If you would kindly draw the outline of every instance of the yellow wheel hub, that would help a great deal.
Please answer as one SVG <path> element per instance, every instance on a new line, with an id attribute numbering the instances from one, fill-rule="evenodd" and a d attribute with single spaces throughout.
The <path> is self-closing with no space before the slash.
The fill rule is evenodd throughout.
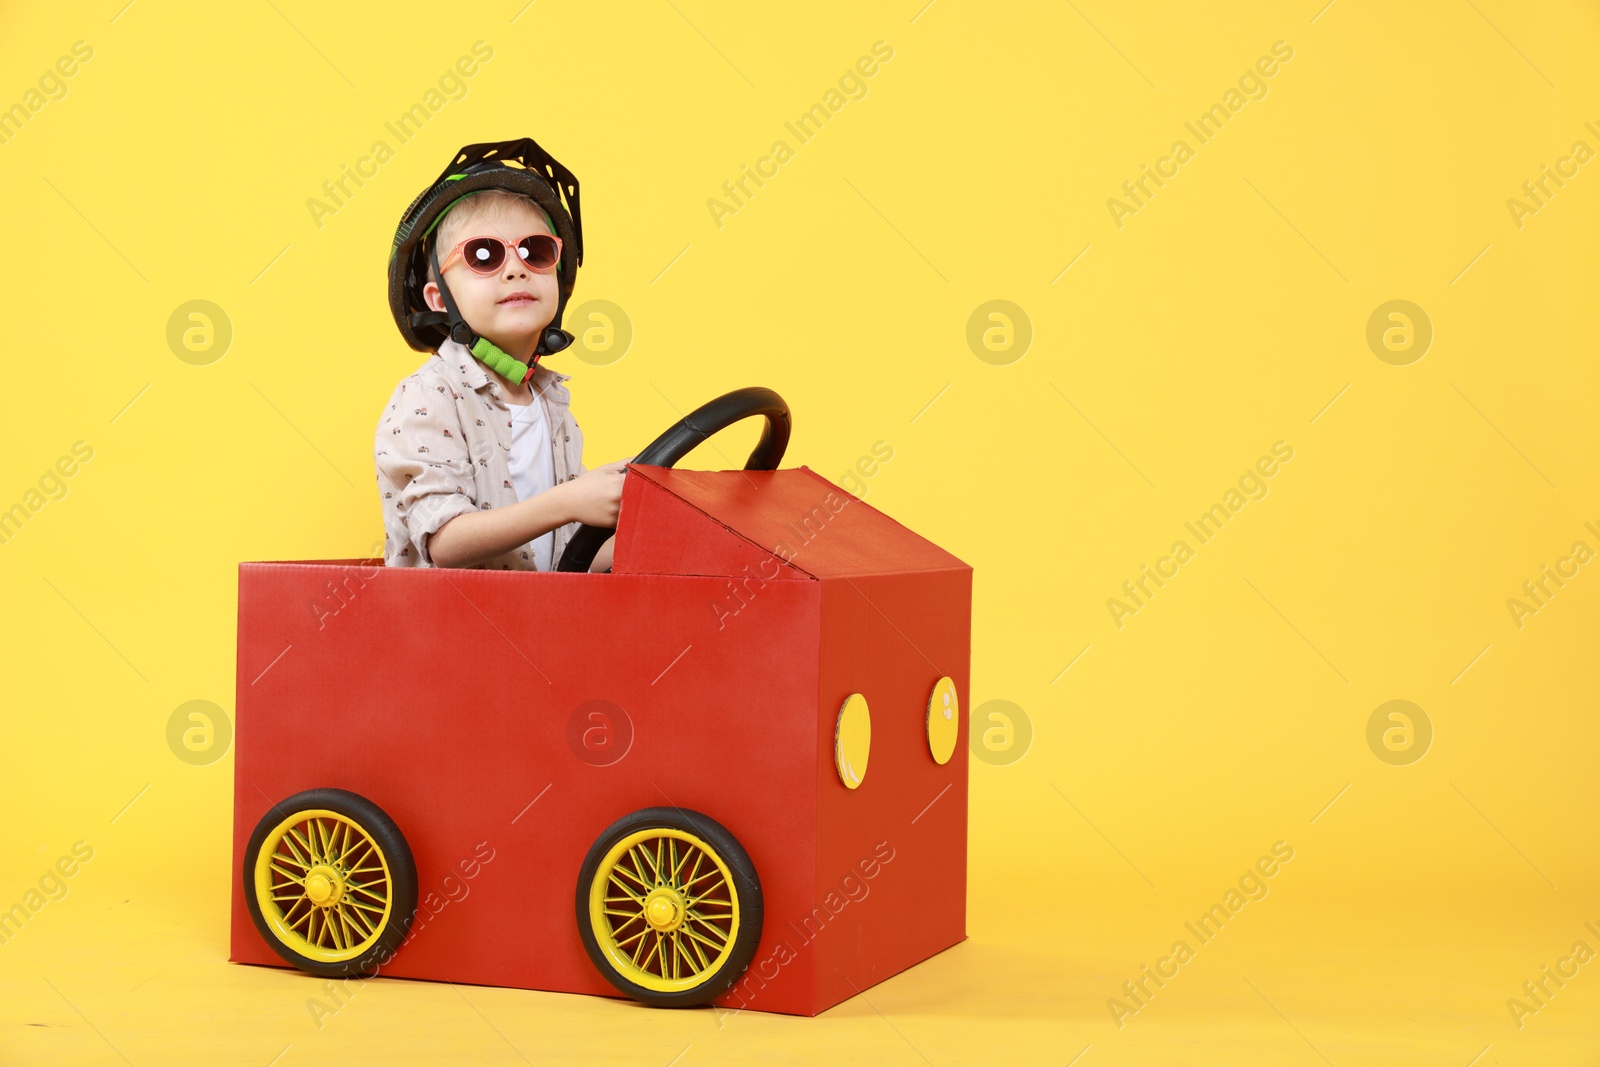
<path id="1" fill-rule="evenodd" d="M 255 894 L 262 915 L 278 941 L 302 957 L 325 963 L 341 962 L 359 957 L 375 944 L 390 920 L 393 893 L 388 861 L 371 835 L 347 816 L 325 809 L 293 812 L 267 834 L 255 858 Z"/>
<path id="2" fill-rule="evenodd" d="M 589 920 L 598 945 L 619 974 L 635 984 L 659 993 L 691 989 L 710 977 L 730 956 L 739 930 L 739 903 L 731 870 L 710 845 L 695 834 L 673 828 L 651 828 L 628 835 L 611 848 L 598 867 L 589 892 Z"/>
<path id="3" fill-rule="evenodd" d="M 654 929 L 664 931 L 675 931 L 682 926 L 685 916 L 685 908 L 683 899 L 674 889 L 661 887 L 652 891 L 645 899 L 643 906 L 643 914 L 646 922 Z"/>
<path id="4" fill-rule="evenodd" d="M 337 868 L 319 864 L 308 873 L 305 882 L 305 894 L 316 907 L 328 907 L 338 904 L 345 888 L 345 880 Z"/>

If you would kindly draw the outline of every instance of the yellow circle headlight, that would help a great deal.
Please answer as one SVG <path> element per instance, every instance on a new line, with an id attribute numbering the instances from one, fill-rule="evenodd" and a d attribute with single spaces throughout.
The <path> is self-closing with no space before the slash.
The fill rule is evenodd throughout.
<path id="1" fill-rule="evenodd" d="M 871 721 L 866 699 L 861 693 L 852 693 L 844 703 L 838 715 L 835 742 L 835 760 L 837 773 L 845 786 L 852 789 L 859 787 L 867 770 L 871 738 Z"/>
<path id="2" fill-rule="evenodd" d="M 929 699 L 927 714 L 927 734 L 931 754 L 936 763 L 943 765 L 949 761 L 957 744 L 960 720 L 959 704 L 955 684 L 951 678 L 944 676 L 936 682 Z"/>

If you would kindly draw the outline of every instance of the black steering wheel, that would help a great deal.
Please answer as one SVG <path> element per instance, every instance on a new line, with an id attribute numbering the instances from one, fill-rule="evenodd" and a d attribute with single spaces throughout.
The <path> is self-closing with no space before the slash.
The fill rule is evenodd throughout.
<path id="1" fill-rule="evenodd" d="M 670 467 L 714 434 L 746 418 L 759 415 L 765 417 L 766 424 L 758 442 L 744 465 L 744 470 L 776 470 L 784 454 L 791 432 L 790 411 L 785 401 L 775 391 L 762 387 L 746 387 L 719 396 L 685 416 L 657 438 L 632 461 L 637 464 Z M 564 572 L 587 572 L 601 546 L 615 533 L 615 528 L 584 524 L 575 532 L 566 545 L 556 570 Z"/>

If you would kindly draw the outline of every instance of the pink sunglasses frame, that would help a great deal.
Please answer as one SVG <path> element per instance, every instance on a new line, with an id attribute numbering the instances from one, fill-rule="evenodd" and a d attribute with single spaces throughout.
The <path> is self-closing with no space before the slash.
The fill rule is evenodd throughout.
<path id="1" fill-rule="evenodd" d="M 562 252 L 562 242 L 559 237 L 545 233 L 534 232 L 520 237 L 514 243 L 496 235 L 477 235 L 466 238 L 456 244 L 441 263 L 439 268 L 441 273 L 450 267 L 459 255 L 466 266 L 476 274 L 485 275 L 496 273 L 509 261 L 504 257 L 498 266 L 488 271 L 480 271 L 462 255 L 462 250 L 467 243 L 478 240 L 487 240 L 498 241 L 505 247 L 507 257 L 514 257 L 517 262 L 531 271 L 538 273 L 551 273 L 559 268 Z M 522 259 L 516 247 L 522 241 L 535 236 L 546 237 L 555 242 L 556 251 L 555 260 L 549 268 L 536 268 Z"/>

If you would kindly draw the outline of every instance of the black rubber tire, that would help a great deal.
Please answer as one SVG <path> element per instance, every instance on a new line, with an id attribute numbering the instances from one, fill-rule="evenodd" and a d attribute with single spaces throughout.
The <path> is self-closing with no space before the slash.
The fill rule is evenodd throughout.
<path id="1" fill-rule="evenodd" d="M 381 808 L 358 794 L 341 789 L 319 788 L 300 792 L 276 804 L 261 819 L 248 841 L 241 874 L 247 908 L 257 929 L 268 945 L 287 962 L 305 972 L 323 977 L 351 977 L 376 974 L 380 965 L 388 963 L 405 939 L 417 907 L 419 881 L 411 851 L 397 825 Z M 346 816 L 361 827 L 381 849 L 390 871 L 391 912 L 375 943 L 361 955 L 348 960 L 330 963 L 307 958 L 279 940 L 262 914 L 255 887 L 255 864 L 269 831 L 295 812 L 324 809 Z"/>
<path id="2" fill-rule="evenodd" d="M 625 995 L 648 1005 L 665 1008 L 690 1007 L 711 1001 L 733 987 L 748 967 L 760 942 L 764 916 L 763 896 L 756 868 L 737 838 L 714 819 L 692 810 L 670 807 L 641 809 L 613 823 L 594 842 L 580 868 L 575 901 L 578 930 L 587 955 L 604 978 Z M 666 992 L 644 988 L 617 971 L 599 945 L 589 917 L 589 892 L 601 862 L 614 845 L 636 831 L 663 828 L 691 832 L 711 846 L 733 874 L 729 893 L 736 896 L 740 914 L 739 929 L 727 959 L 695 986 L 680 991 Z"/>

